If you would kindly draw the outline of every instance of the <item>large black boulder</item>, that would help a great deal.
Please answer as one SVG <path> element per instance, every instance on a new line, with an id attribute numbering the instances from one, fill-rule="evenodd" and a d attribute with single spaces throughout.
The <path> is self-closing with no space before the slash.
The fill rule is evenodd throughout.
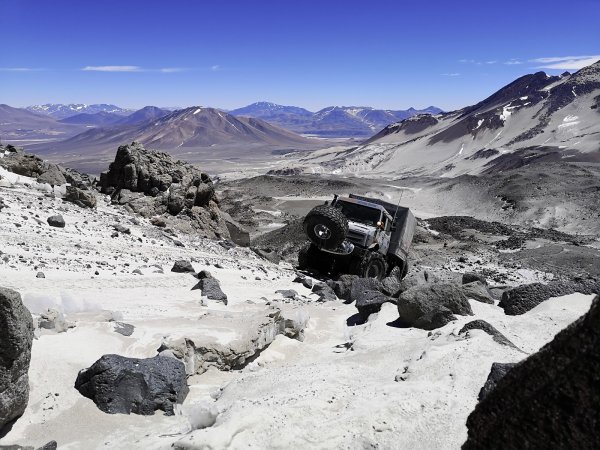
<path id="1" fill-rule="evenodd" d="M 27 405 L 29 396 L 29 383 L 28 372 L 30 363 L 33 334 L 33 323 L 31 314 L 23 304 L 19 293 L 10 289 L 0 288 L 0 430 L 8 423 L 22 415 Z"/>
<path id="2" fill-rule="evenodd" d="M 520 286 L 504 291 L 499 306 L 502 307 L 507 315 L 518 315 L 523 314 L 552 297 L 557 297 L 571 294 L 577 292 L 585 294 L 600 294 L 600 280 L 593 278 L 577 278 L 570 281 L 566 281 L 560 280 L 551 282 L 547 284 L 535 283 Z"/>
<path id="3" fill-rule="evenodd" d="M 600 362 L 600 299 L 597 295 L 589 312 L 558 334 L 551 342 L 506 373 L 496 386 L 476 407 L 467 420 L 468 438 L 462 449 L 553 448 L 565 448 L 596 449 L 600 447 Z"/>
<path id="4" fill-rule="evenodd" d="M 185 365 L 177 359 L 161 356 L 144 359 L 129 358 L 118 355 L 111 354 L 103 356 L 90 367 L 79 372 L 74 386 L 82 395 L 93 400 L 99 409 L 110 414 L 130 414 L 153 415 L 156 410 L 163 410 L 166 415 L 174 415 L 174 404 L 183 402 L 189 390 L 186 381 Z"/>
<path id="5" fill-rule="evenodd" d="M 433 284 L 418 285 L 408 289 L 402 293 L 398 299 L 397 304 L 401 322 L 405 325 L 410 326 L 414 326 L 426 329 L 438 328 L 452 319 L 450 314 L 469 315 L 473 315 L 471 307 L 461 287 L 452 283 L 435 283 Z M 422 318 L 420 322 L 418 320 Z"/>

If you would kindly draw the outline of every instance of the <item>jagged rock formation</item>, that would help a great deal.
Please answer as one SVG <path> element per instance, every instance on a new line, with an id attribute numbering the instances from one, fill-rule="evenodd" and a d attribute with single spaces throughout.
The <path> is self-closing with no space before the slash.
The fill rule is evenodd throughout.
<path id="1" fill-rule="evenodd" d="M 0 144 L 0 153 L 4 153 L 4 157 L 0 159 L 0 166 L 11 172 L 24 176 L 34 178 L 39 182 L 57 186 L 68 183 L 80 189 L 87 189 L 92 185 L 92 181 L 88 175 L 80 173 L 72 169 L 68 169 L 56 164 L 45 161 L 37 156 L 25 153 L 22 149 L 9 145 L 5 147 Z"/>
<path id="2" fill-rule="evenodd" d="M 8 423 L 22 415 L 27 405 L 29 396 L 29 382 L 28 373 L 31 356 L 31 350 L 33 335 L 33 323 L 31 315 L 22 303 L 20 293 L 9 289 L 0 288 L 0 430 Z"/>
<path id="3" fill-rule="evenodd" d="M 89 368 L 81 371 L 78 375 L 74 386 L 83 395 L 91 399 L 103 412 L 110 413 L 153 415 L 155 411 L 159 409 L 165 411 L 165 415 L 174 415 L 174 404 L 183 402 L 189 390 L 187 386 L 185 370 L 183 364 L 176 359 L 158 356 L 145 359 L 128 358 L 117 355 L 104 355 Z"/>
<path id="4" fill-rule="evenodd" d="M 132 144 L 119 146 L 114 162 L 110 164 L 109 171 L 101 173 L 99 185 L 102 192 L 111 195 L 113 203 L 124 205 L 133 211 L 146 217 L 161 216 L 170 225 L 183 231 L 201 233 L 210 238 L 229 238 L 229 231 L 220 213 L 212 181 L 209 176 L 191 165 L 174 159 L 166 153 L 146 150 L 141 144 L 134 142 Z"/>
<path id="5" fill-rule="evenodd" d="M 467 420 L 468 438 L 462 449 L 539 448 L 599 448 L 600 408 L 600 357 L 598 350 L 600 343 L 600 299 L 597 295 L 589 312 L 560 333 L 537 353 L 510 369 L 497 385 L 477 406 Z"/>

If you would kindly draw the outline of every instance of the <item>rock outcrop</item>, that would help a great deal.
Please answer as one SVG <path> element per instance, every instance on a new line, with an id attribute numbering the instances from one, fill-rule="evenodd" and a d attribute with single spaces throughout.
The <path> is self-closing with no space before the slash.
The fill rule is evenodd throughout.
<path id="1" fill-rule="evenodd" d="M 19 293 L 10 289 L 0 288 L 0 430 L 8 423 L 22 415 L 27 405 L 29 396 L 29 382 L 28 373 L 31 356 L 31 351 L 33 336 L 33 321 L 30 313 L 23 304 Z"/>
<path id="2" fill-rule="evenodd" d="M 107 413 L 153 415 L 156 410 L 163 410 L 166 415 L 174 415 L 174 405 L 183 402 L 189 390 L 187 385 L 184 365 L 176 359 L 158 356 L 145 359 L 129 358 L 114 354 L 103 356 L 89 368 L 81 371 L 78 375 L 74 386 L 82 395 L 93 400 L 99 409 Z"/>
<path id="3" fill-rule="evenodd" d="M 467 420 L 468 438 L 462 449 L 541 448 L 600 448 L 600 414 L 600 352 L 600 299 L 597 295 L 589 312 L 561 332 L 548 344 L 539 351 L 512 368 L 498 381 L 497 385 L 477 406 Z"/>
<path id="4" fill-rule="evenodd" d="M 46 183 L 56 186 L 62 185 L 67 183 L 79 188 L 87 188 L 92 185 L 92 181 L 88 175 L 82 174 L 72 169 L 65 168 L 59 165 L 45 161 L 37 156 L 25 153 L 22 149 L 8 145 L 5 149 L 9 149 L 3 158 L 0 158 L 0 166 L 11 172 L 24 176 L 33 178 L 40 183 Z M 2 150 L 2 146 L 0 146 L 0 153 Z"/>
<path id="5" fill-rule="evenodd" d="M 175 160 L 167 153 L 146 150 L 141 144 L 135 142 L 119 147 L 114 162 L 110 164 L 108 171 L 101 174 L 99 185 L 102 192 L 111 195 L 113 203 L 124 205 L 131 210 L 146 217 L 161 217 L 167 226 L 171 226 L 183 232 L 190 232 L 200 233 L 209 238 L 230 238 L 230 233 L 218 207 L 218 200 L 215 194 L 211 178 L 193 166 L 184 162 Z"/>

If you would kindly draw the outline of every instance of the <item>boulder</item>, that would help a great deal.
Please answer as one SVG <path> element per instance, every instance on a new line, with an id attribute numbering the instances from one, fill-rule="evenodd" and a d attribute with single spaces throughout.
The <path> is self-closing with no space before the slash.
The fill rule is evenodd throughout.
<path id="1" fill-rule="evenodd" d="M 552 297 L 557 297 L 571 294 L 577 292 L 585 294 L 596 294 L 600 293 L 600 280 L 593 278 L 577 278 L 571 281 L 560 280 L 551 282 L 547 284 L 536 283 L 520 286 L 504 291 L 502 298 L 498 306 L 502 307 L 507 315 L 519 315 L 525 313 L 544 301 Z"/>
<path id="2" fill-rule="evenodd" d="M 60 228 L 64 228 L 66 225 L 64 218 L 60 215 L 56 215 L 54 216 L 48 217 L 47 222 L 50 226 Z"/>
<path id="3" fill-rule="evenodd" d="M 350 302 L 351 296 L 351 290 L 353 282 L 359 278 L 357 275 L 344 274 L 339 276 L 335 283 L 333 288 L 335 293 L 337 297 Z"/>
<path id="4" fill-rule="evenodd" d="M 491 295 L 486 285 L 479 281 L 474 281 L 462 285 L 462 289 L 465 294 L 467 298 L 484 303 L 490 304 L 494 304 L 494 300 Z"/>
<path id="5" fill-rule="evenodd" d="M 221 289 L 219 280 L 211 276 L 206 276 L 208 277 L 201 278 L 197 284 L 191 290 L 199 289 L 201 290 L 201 294 L 206 297 L 210 300 L 220 301 L 226 305 L 228 304 L 227 296 Z"/>
<path id="6" fill-rule="evenodd" d="M 496 362 L 492 364 L 487 380 L 484 385 L 481 389 L 478 395 L 478 400 L 480 401 L 484 399 L 495 388 L 498 383 L 506 374 L 511 369 L 517 365 L 517 363 L 498 363 Z"/>
<path id="7" fill-rule="evenodd" d="M 23 304 L 19 292 L 0 287 L 0 430 L 8 423 L 22 415 L 27 405 L 29 396 L 29 382 L 28 373 L 31 356 L 31 351 L 33 336 L 33 321 L 30 313 Z"/>
<path id="8" fill-rule="evenodd" d="M 62 170 L 55 164 L 45 164 L 45 169 L 37 178 L 38 183 L 46 183 L 55 186 L 59 186 L 67 183 L 67 181 L 63 174 Z"/>
<path id="9" fill-rule="evenodd" d="M 600 297 L 596 296 L 588 313 L 556 335 L 554 339 L 539 351 L 509 370 L 476 407 L 467 420 L 468 437 L 462 449 L 549 448 L 600 448 L 600 414 L 600 352 Z"/>
<path id="10" fill-rule="evenodd" d="M 423 323 L 418 323 L 417 320 L 423 316 L 430 315 L 423 319 L 429 324 L 438 323 L 448 320 L 452 320 L 449 313 L 463 315 L 473 315 L 472 310 L 467 298 L 460 286 L 450 283 L 437 283 L 415 286 L 403 292 L 400 296 L 397 304 L 401 322 L 408 326 L 416 326 Z M 435 316 L 436 311 L 439 315 Z"/>
<path id="11" fill-rule="evenodd" d="M 338 299 L 333 289 L 325 283 L 320 282 L 313 285 L 312 288 L 312 292 L 318 295 L 319 297 L 318 301 L 333 301 Z"/>
<path id="12" fill-rule="evenodd" d="M 482 284 L 487 286 L 487 282 L 486 278 L 482 275 L 476 273 L 470 272 L 462 274 L 462 284 L 469 284 L 475 282 L 479 282 Z"/>
<path id="13" fill-rule="evenodd" d="M 77 187 L 71 186 L 66 186 L 66 193 L 62 200 L 73 203 L 81 207 L 93 208 L 96 207 L 97 201 L 95 196 L 91 190 L 83 190 Z"/>
<path id="14" fill-rule="evenodd" d="M 194 273 L 195 271 L 190 261 L 186 260 L 179 260 L 174 263 L 174 264 L 171 270 L 171 272 L 182 273 Z"/>
<path id="15" fill-rule="evenodd" d="M 441 306 L 432 311 L 424 314 L 417 319 L 413 324 L 414 327 L 426 330 L 431 330 L 442 327 L 456 319 L 453 313 L 447 307 Z"/>
<path id="16" fill-rule="evenodd" d="M 357 295 L 355 299 L 355 305 L 361 317 L 366 320 L 369 316 L 369 315 L 380 311 L 382 305 L 387 302 L 391 302 L 395 303 L 395 299 L 375 290 L 366 290 Z"/>
<path id="17" fill-rule="evenodd" d="M 163 410 L 166 415 L 174 415 L 174 405 L 182 403 L 188 393 L 188 389 L 184 364 L 173 358 L 157 356 L 145 359 L 129 358 L 112 354 L 103 356 L 87 369 L 80 371 L 75 382 L 75 388 L 84 396 L 93 400 L 97 407 L 105 413 L 114 414 L 130 414 L 153 415 L 156 410 Z"/>
<path id="18" fill-rule="evenodd" d="M 294 299 L 298 296 L 298 292 L 292 289 L 284 289 L 280 290 L 276 290 L 275 292 L 281 294 L 281 295 L 283 298 Z"/>

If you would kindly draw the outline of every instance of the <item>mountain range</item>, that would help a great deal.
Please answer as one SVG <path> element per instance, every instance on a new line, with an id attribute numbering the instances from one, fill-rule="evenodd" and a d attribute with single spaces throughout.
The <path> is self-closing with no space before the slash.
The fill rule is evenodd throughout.
<path id="1" fill-rule="evenodd" d="M 89 105 L 85 104 L 44 104 L 42 105 L 34 105 L 24 108 L 30 111 L 36 113 L 50 116 L 57 119 L 62 119 L 79 114 L 111 113 L 123 116 L 130 114 L 134 111 L 111 104 L 93 104 Z"/>
<path id="2" fill-rule="evenodd" d="M 456 111 L 435 115 L 417 115 L 402 121 L 389 125 L 357 148 L 337 154 L 330 154 L 326 158 L 315 156 L 319 166 L 328 166 L 332 171 L 401 176 L 431 175 L 445 177 L 492 172 L 544 162 L 555 161 L 573 162 L 600 161 L 600 61 L 571 74 L 566 72 L 559 76 L 551 76 L 541 72 L 522 76 L 477 104 Z"/>
<path id="3" fill-rule="evenodd" d="M 273 124 L 298 133 L 323 137 L 368 137 L 390 124 L 422 113 L 439 114 L 442 110 L 433 106 L 420 110 L 412 108 L 405 110 L 383 110 L 370 107 L 338 106 L 332 106 L 313 112 L 294 106 L 285 106 L 267 102 L 259 102 L 228 112 L 233 115 L 259 118 Z"/>

